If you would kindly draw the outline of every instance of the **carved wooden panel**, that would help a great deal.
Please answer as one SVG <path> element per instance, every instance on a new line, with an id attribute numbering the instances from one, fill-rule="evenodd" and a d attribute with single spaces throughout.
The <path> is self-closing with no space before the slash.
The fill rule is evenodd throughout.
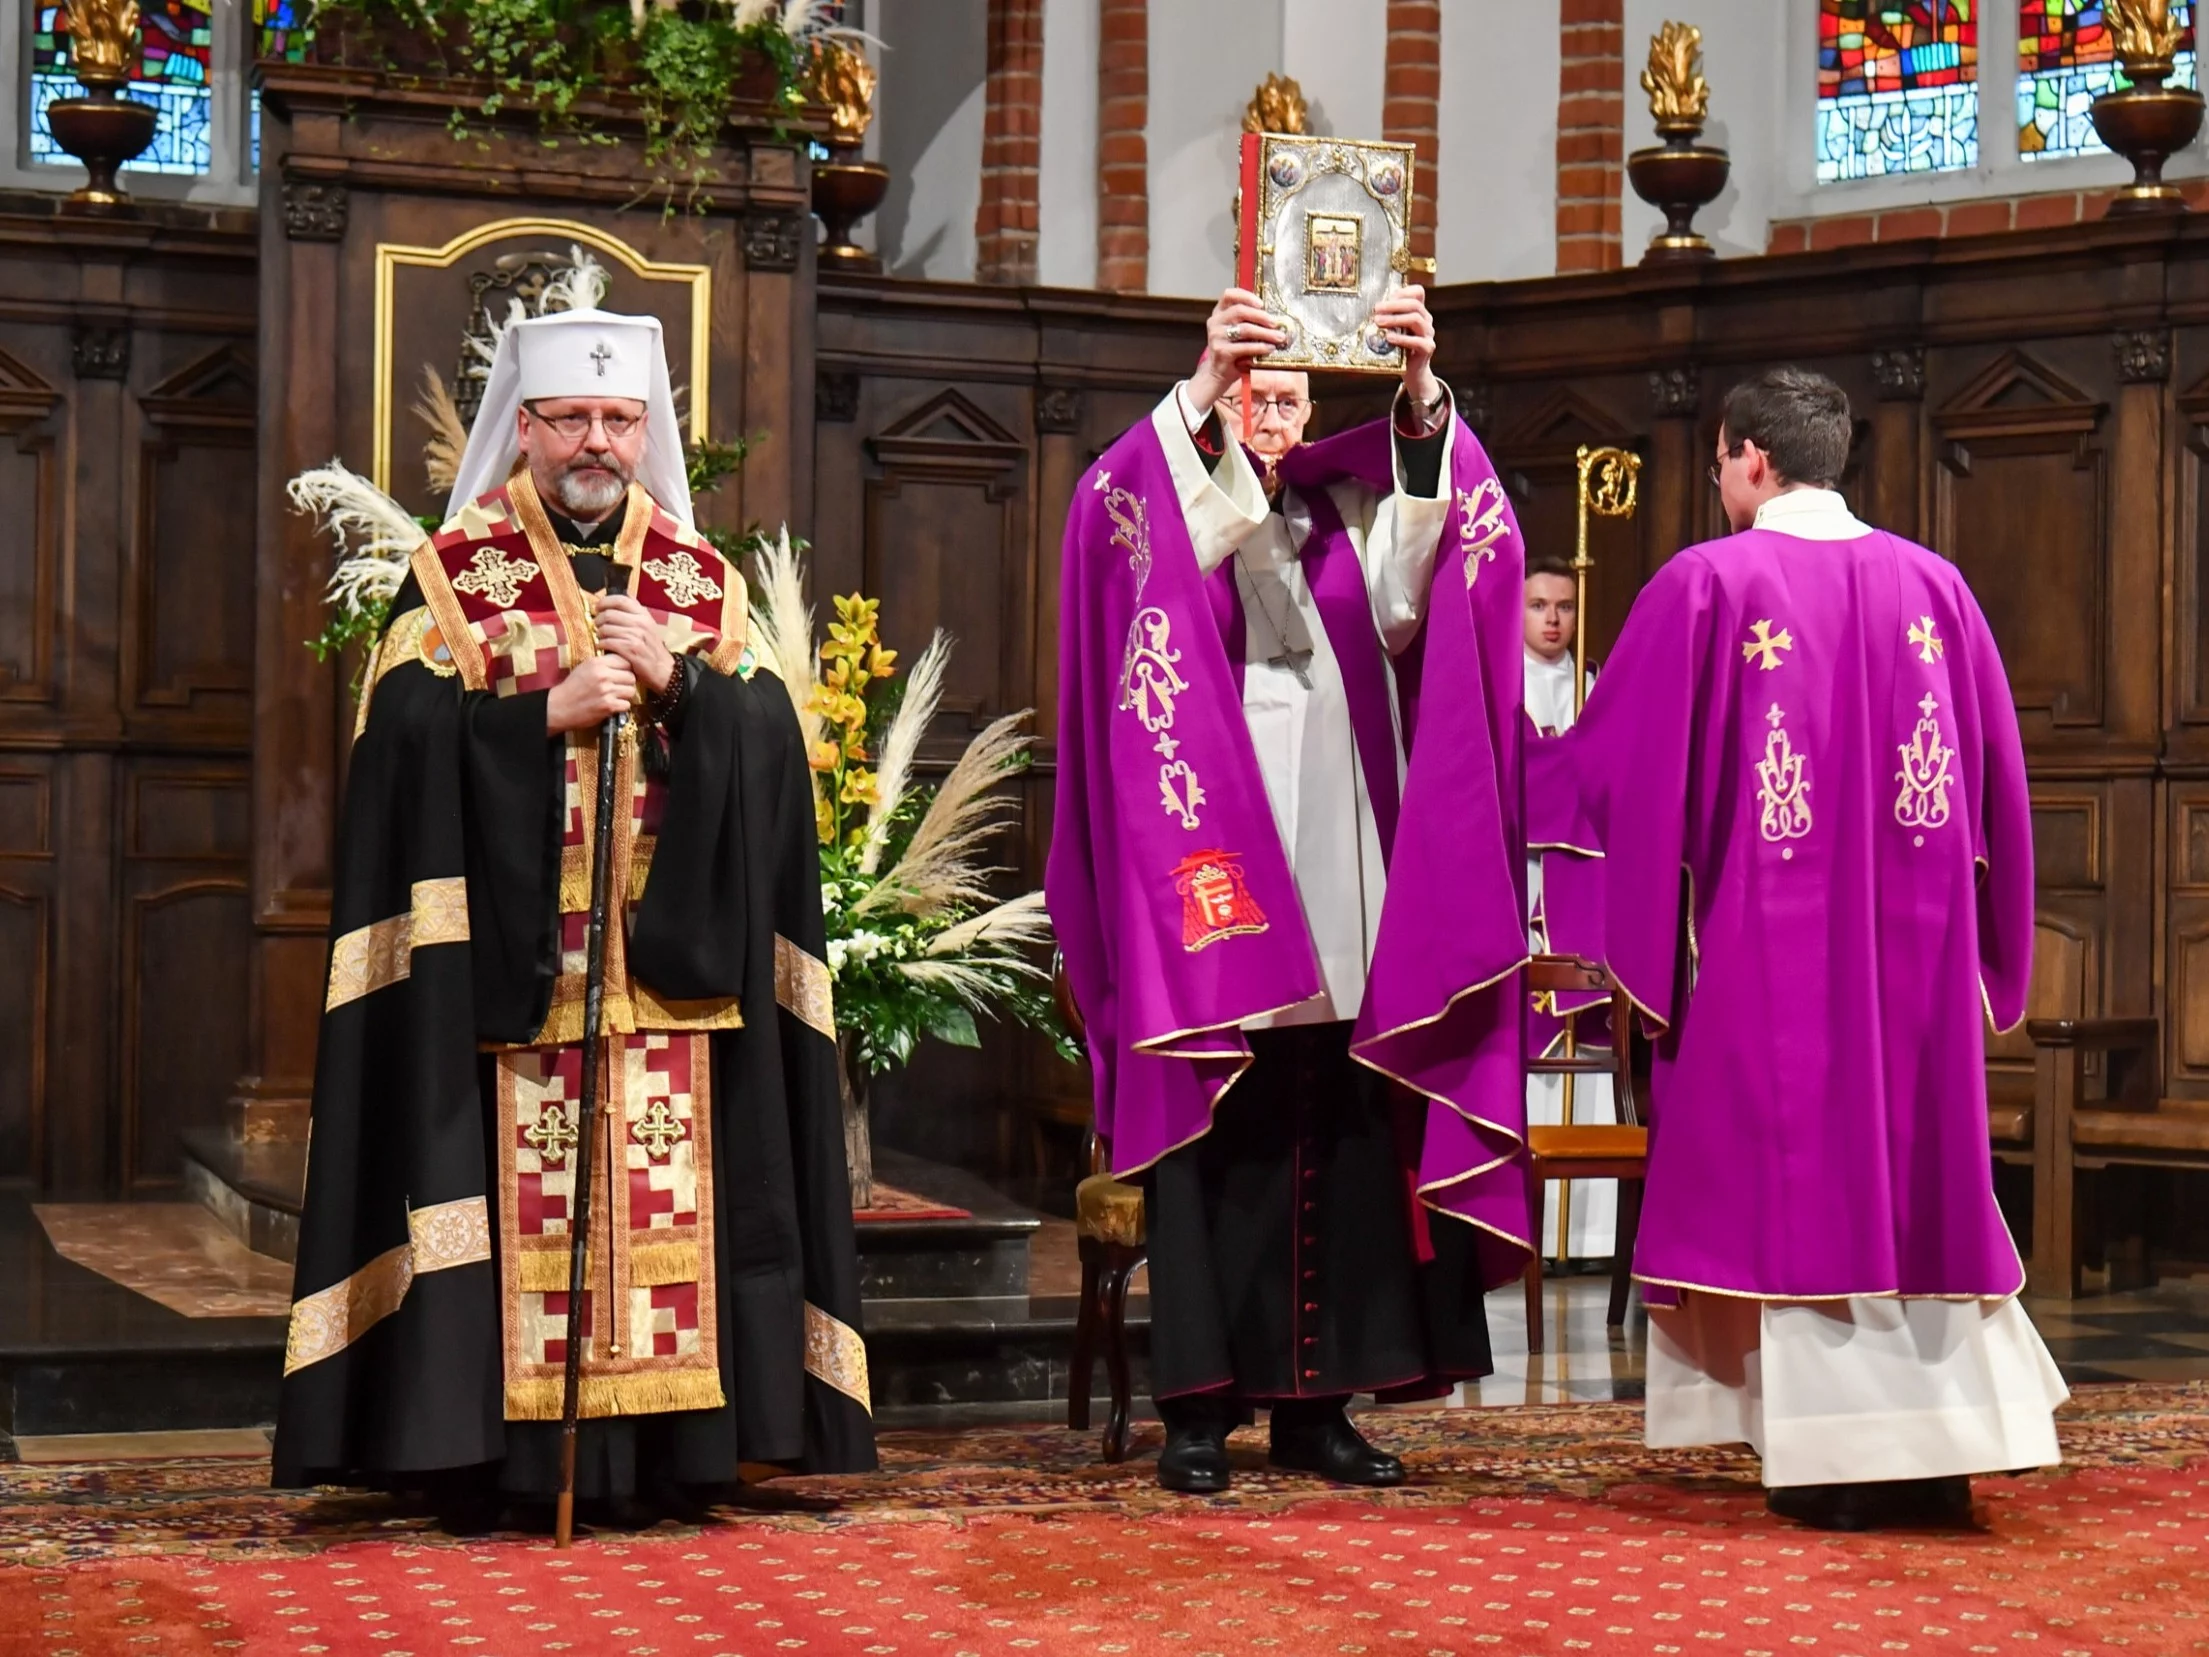
<path id="1" fill-rule="evenodd" d="M 140 451 L 125 621 L 126 696 L 138 708 L 186 708 L 207 695 L 228 700 L 240 716 L 253 682 L 253 613 L 239 598 L 253 589 L 253 537 L 241 534 L 237 502 L 251 499 L 255 488 L 254 419 L 255 377 L 251 352 L 231 344 L 192 364 L 140 398 L 146 433 Z"/>
<path id="2" fill-rule="evenodd" d="M 2096 436 L 2106 407 L 2020 350 L 2000 356 L 1932 417 L 1940 439 L 1933 518 L 1935 546 L 1962 569 L 1995 632 L 2019 710 L 2043 710 L 2057 727 L 2099 724 L 2103 709 L 2109 512 L 2106 452 Z"/>
<path id="3" fill-rule="evenodd" d="M 37 1176 L 44 1112 L 50 953 L 50 908 L 44 891 L 18 882 L 19 870 L 0 864 L 0 1183 L 21 1184 Z"/>
<path id="4" fill-rule="evenodd" d="M 155 770 L 135 774 L 128 798 L 125 855 L 135 859 L 170 861 L 218 861 L 242 864 L 249 852 L 250 808 L 247 772 L 227 768 L 178 772 Z"/>
<path id="5" fill-rule="evenodd" d="M 2099 959 L 2098 930 L 2091 920 L 2045 909 L 2036 921 L 2033 966 L 2027 1001 L 2027 1019 L 2087 1017 L 2098 1006 Z M 2034 1048 L 2023 1024 L 2006 1034 L 1988 1032 L 1987 1051 L 1990 1061 L 2004 1061 L 2004 1068 L 2031 1070 Z"/>
<path id="6" fill-rule="evenodd" d="M 1543 397 L 1497 436 L 1489 455 L 1511 497 L 1529 563 L 1541 558 L 1573 559 L 1577 545 L 1577 450 L 1582 446 L 1639 447 L 1632 435 L 1598 403 L 1572 390 L 1559 389 Z M 1592 518 L 1588 546 L 1596 567 L 1589 577 L 1587 632 L 1589 654 L 1601 658 L 1615 640 L 1639 586 L 1641 526 L 1632 520 Z"/>
<path id="7" fill-rule="evenodd" d="M 245 880 L 238 877 L 187 880 L 129 896 L 123 952 L 123 979 L 127 992 L 123 1023 L 124 1185 L 133 1191 L 171 1186 L 181 1173 L 180 1136 L 185 1129 L 218 1124 L 223 1102 L 235 1087 L 246 1061 L 245 983 L 251 934 Z"/>
<path id="8" fill-rule="evenodd" d="M 2099 890 L 2102 886 L 2102 796 L 2098 790 L 2063 792 L 2045 788 L 2034 792 L 2031 815 L 2036 886 L 2042 890 Z"/>
<path id="9" fill-rule="evenodd" d="M 2202 621 L 2209 611 L 2209 511 L 2209 376 L 2204 377 L 2179 399 L 2184 447 L 2180 463 L 2176 570 L 2179 626 L 2175 630 L 2178 718 L 2184 723 L 2209 724 L 2209 648 L 2205 648 Z"/>
<path id="10" fill-rule="evenodd" d="M 0 540 L 0 700 L 41 702 L 52 700 L 60 516 L 54 415 L 60 395 L 35 372 L 4 352 L 0 352 L 0 522 L 10 526 L 10 533 Z"/>
<path id="11" fill-rule="evenodd" d="M 1031 585 L 1026 518 L 1021 506 L 1028 447 L 962 392 L 946 388 L 903 415 L 867 443 L 879 472 L 867 482 L 862 590 L 881 598 L 885 637 L 912 661 L 936 627 L 946 629 L 956 641 L 940 706 L 963 727 L 1028 704 L 1026 677 L 1034 643 L 1025 599 Z"/>

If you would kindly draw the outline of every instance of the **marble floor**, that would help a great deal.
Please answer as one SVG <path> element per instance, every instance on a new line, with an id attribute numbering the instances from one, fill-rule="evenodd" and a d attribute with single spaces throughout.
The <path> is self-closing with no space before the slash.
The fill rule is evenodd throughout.
<path id="1" fill-rule="evenodd" d="M 54 1249 L 67 1260 L 147 1297 L 181 1315 L 194 1318 L 281 1317 L 288 1315 L 293 1267 L 249 1250 L 206 1208 L 194 1203 L 39 1203 L 32 1208 Z"/>

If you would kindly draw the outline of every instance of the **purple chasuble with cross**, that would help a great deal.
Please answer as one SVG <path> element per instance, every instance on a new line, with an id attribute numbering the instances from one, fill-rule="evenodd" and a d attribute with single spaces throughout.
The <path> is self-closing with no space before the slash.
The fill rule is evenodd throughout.
<path id="1" fill-rule="evenodd" d="M 1838 542 L 1753 530 L 1680 552 L 1644 589 L 1575 730 L 1529 755 L 1530 840 L 1599 851 L 1599 860 L 1555 849 L 1544 857 L 1545 903 L 1555 946 L 1601 957 L 1657 1036 L 1650 1165 L 1633 1270 L 1659 1305 L 1690 1289 L 1786 1300 L 1873 1296 L 2009 1297 L 2024 1274 L 1992 1192 L 1984 1064 L 1985 1019 L 2008 1029 L 2024 1016 L 2035 918 L 2029 808 L 2018 722 L 1993 637 L 1961 574 L 1940 556 L 1880 531 Z"/>
<path id="2" fill-rule="evenodd" d="M 1060 721 L 1056 806 L 1045 891 L 1093 1060 L 1096 1122 L 1117 1174 L 1133 1175 L 1207 1132 L 1217 1100 L 1251 1063 L 1242 1023 L 1314 998 L 1322 978 L 1242 711 L 1243 615 L 1230 564 L 1201 575 L 1157 431 L 1147 420 L 1121 436 L 1078 485 L 1064 544 L 1060 606 Z M 1326 488 L 1347 479 L 1384 494 L 1393 485 L 1389 426 L 1381 421 L 1291 453 L 1281 475 L 1311 508 L 1312 526 L 1300 556 L 1346 690 L 1355 743 L 1391 878 L 1353 1053 L 1425 1096 L 1406 1136 L 1407 1174 L 1432 1205 L 1471 1219 L 1492 1211 L 1523 1241 L 1526 1208 L 1519 1170 L 1503 1166 L 1524 1129 L 1513 971 L 1524 959 L 1518 812 L 1518 594 L 1523 553 L 1499 484 L 1469 429 L 1459 425 L 1452 446 L 1453 508 L 1444 527 L 1425 636 L 1393 663 L 1403 724 L 1415 737 L 1401 790 L 1387 655 L 1375 625 L 1358 551 Z M 1405 1028 L 1448 1019 L 1451 997 L 1494 1007 L 1424 1050 L 1404 1051 Z M 1397 897 L 1405 878 L 1429 905 L 1424 915 Z M 1476 604 L 1465 572 L 1488 574 Z"/>

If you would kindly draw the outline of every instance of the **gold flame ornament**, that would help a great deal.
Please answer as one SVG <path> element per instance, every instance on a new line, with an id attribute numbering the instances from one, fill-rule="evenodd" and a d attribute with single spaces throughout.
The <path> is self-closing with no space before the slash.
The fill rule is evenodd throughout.
<path id="1" fill-rule="evenodd" d="M 1309 115 L 1308 101 L 1298 82 L 1293 78 L 1269 72 L 1265 81 L 1255 91 L 1244 112 L 1242 126 L 1243 132 L 1300 135 L 1306 134 Z"/>
<path id="2" fill-rule="evenodd" d="M 128 81 L 136 62 L 140 15 L 136 0 L 75 0 L 68 8 L 71 68 L 76 78 L 87 87 L 116 86 Z"/>
<path id="3" fill-rule="evenodd" d="M 1592 447 L 1584 445 L 1577 450 L 1577 540 L 1572 566 L 1576 588 L 1576 624 L 1574 640 L 1574 704 L 1576 715 L 1584 705 L 1587 691 L 1586 654 L 1586 626 L 1588 578 L 1595 564 L 1589 550 L 1589 518 L 1631 518 L 1636 511 L 1641 457 L 1619 447 Z"/>
<path id="4" fill-rule="evenodd" d="M 836 40 L 823 40 L 817 48 L 807 89 L 810 101 L 828 109 L 834 147 L 851 148 L 862 143 L 873 118 L 872 102 L 878 85 L 878 73 L 860 52 Z"/>
<path id="5" fill-rule="evenodd" d="M 2135 66 L 2170 69 L 2183 37 L 2183 24 L 2173 16 L 2169 0 L 2107 0 L 2105 12 L 2119 59 L 2130 75 Z"/>
<path id="6" fill-rule="evenodd" d="M 1648 65 L 1639 78 L 1661 135 L 1675 128 L 1699 132 L 1708 115 L 1710 88 L 1702 72 L 1701 32 L 1697 26 L 1668 20 L 1651 40 Z"/>

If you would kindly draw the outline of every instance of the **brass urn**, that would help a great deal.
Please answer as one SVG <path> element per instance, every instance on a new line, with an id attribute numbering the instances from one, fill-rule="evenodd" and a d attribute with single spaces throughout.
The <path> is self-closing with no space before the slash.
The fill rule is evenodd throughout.
<path id="1" fill-rule="evenodd" d="M 2132 85 L 2097 97 L 2091 109 L 2092 122 L 2105 145 L 2134 164 L 2134 181 L 2117 192 L 2108 209 L 2111 216 L 2186 212 L 2186 205 L 2177 187 L 2162 178 L 2164 161 L 2193 142 L 2204 120 L 2204 98 L 2198 90 L 2166 87 L 2183 34 L 2181 22 L 2171 16 L 2168 0 L 2108 0 L 2106 13 L 2123 72 Z"/>
<path id="2" fill-rule="evenodd" d="M 827 160 L 816 160 L 811 170 L 810 200 L 814 212 L 822 220 L 825 236 L 818 255 L 823 269 L 856 272 L 880 272 L 881 259 L 852 241 L 853 227 L 879 207 L 890 185 L 888 169 L 863 158 L 863 140 L 873 117 L 872 100 L 878 83 L 876 71 L 858 51 L 836 40 L 824 40 L 817 50 L 808 88 L 810 99 L 828 110 L 831 128 Z"/>
<path id="3" fill-rule="evenodd" d="M 136 0 L 76 0 L 69 8 L 70 69 L 85 91 L 83 96 L 55 100 L 47 106 L 47 122 L 57 144 L 85 165 L 90 177 L 69 199 L 78 210 L 108 211 L 126 207 L 130 198 L 115 178 L 121 166 L 147 149 L 157 130 L 158 112 L 153 106 L 120 95 L 129 80 L 138 45 L 139 10 Z"/>
<path id="4" fill-rule="evenodd" d="M 1626 160 L 1627 175 L 1637 194 L 1666 215 L 1666 229 L 1651 241 L 1640 262 L 1648 265 L 1713 258 L 1715 249 L 1693 226 L 1693 215 L 1723 192 L 1731 170 L 1727 151 L 1698 142 L 1708 115 L 1709 87 L 1701 72 L 1701 31 L 1692 25 L 1668 21 L 1651 41 L 1648 65 L 1639 80 L 1648 97 L 1661 145 L 1634 151 Z"/>

